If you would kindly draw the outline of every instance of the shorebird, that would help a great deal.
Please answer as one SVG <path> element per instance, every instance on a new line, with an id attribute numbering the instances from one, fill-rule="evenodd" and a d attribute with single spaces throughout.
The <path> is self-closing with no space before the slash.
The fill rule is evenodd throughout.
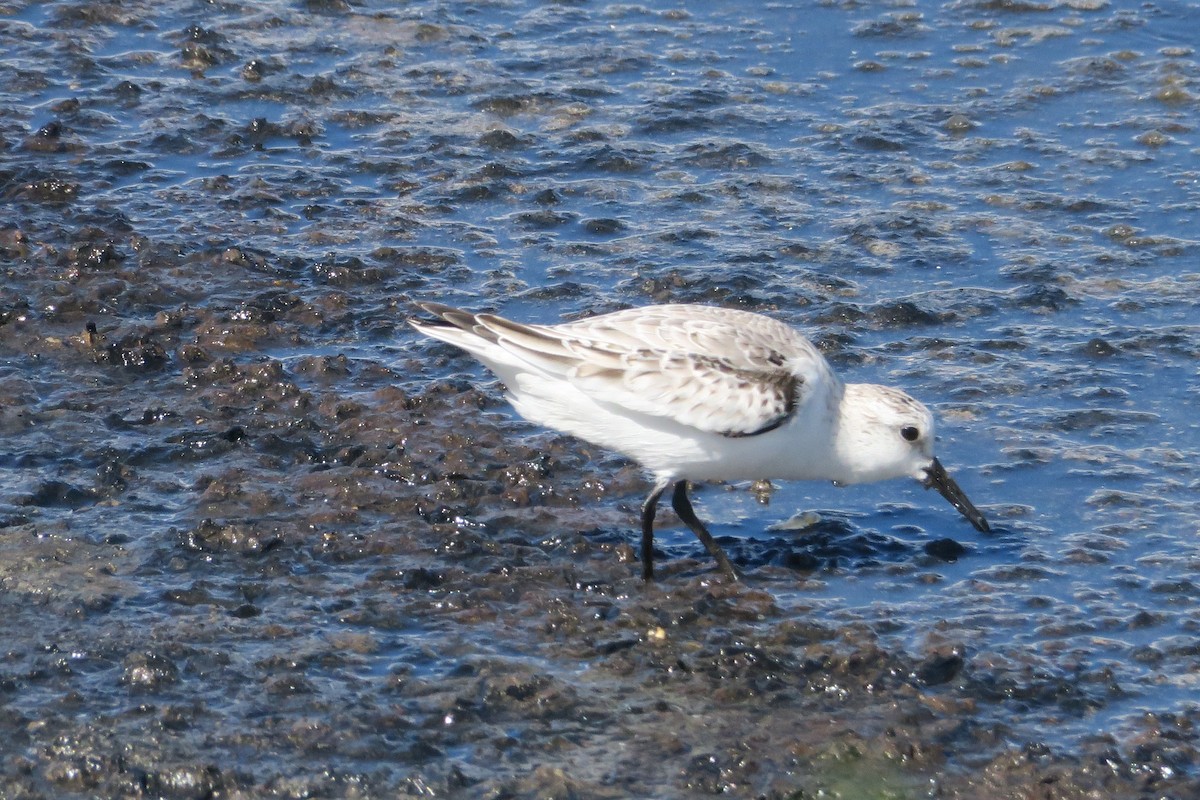
<path id="1" fill-rule="evenodd" d="M 790 480 L 829 480 L 838 486 L 909 476 L 938 491 L 981 533 L 990 530 L 987 522 L 934 455 L 934 420 L 928 408 L 902 391 L 881 385 L 843 382 L 813 344 L 796 330 L 770 317 L 742 310 L 680 304 L 635 308 L 555 325 L 522 324 L 493 314 L 474 313 L 427 301 L 418 305 L 437 321 L 409 321 L 418 332 L 462 348 L 488 367 L 505 384 L 509 401 L 524 418 L 625 455 L 642 465 L 656 481 L 641 507 L 641 553 L 643 578 L 653 579 L 653 526 L 658 500 L 673 483 L 672 507 L 729 576 L 737 580 L 739 572 L 695 513 L 688 496 L 688 481 L 773 479 Z"/>

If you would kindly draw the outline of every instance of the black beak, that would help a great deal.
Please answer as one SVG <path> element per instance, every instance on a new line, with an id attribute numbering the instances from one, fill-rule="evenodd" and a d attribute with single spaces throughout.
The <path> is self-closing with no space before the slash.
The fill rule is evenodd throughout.
<path id="1" fill-rule="evenodd" d="M 983 515 L 975 508 L 955 481 L 951 478 L 938 460 L 934 458 L 931 464 L 926 470 L 926 478 L 921 482 L 924 489 L 935 488 L 947 500 L 980 532 L 990 532 L 990 527 Z"/>

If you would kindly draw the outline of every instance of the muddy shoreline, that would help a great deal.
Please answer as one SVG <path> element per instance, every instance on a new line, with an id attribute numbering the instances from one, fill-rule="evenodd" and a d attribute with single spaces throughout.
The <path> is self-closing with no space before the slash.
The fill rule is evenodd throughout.
<path id="1" fill-rule="evenodd" d="M 0 5 L 0 727 L 0 798 L 505 797 L 1181 798 L 1200 796 L 1195 486 L 1196 246 L 1192 238 L 1195 52 L 1176 35 L 1197 19 L 1185 5 L 1129 9 L 1100 2 L 869 8 L 853 3 L 747 8 L 564 4 L 56 3 Z M 422 340 L 405 325 L 415 300 L 436 300 L 546 321 L 654 302 L 704 302 L 758 310 L 805 327 L 840 371 L 905 387 L 934 404 L 947 453 L 995 529 L 978 536 L 933 500 L 889 486 L 876 493 L 779 486 L 767 506 L 749 485 L 698 487 L 697 504 L 747 581 L 731 586 L 666 508 L 657 582 L 642 584 L 633 543 L 646 477 L 623 459 L 516 419 L 496 382 L 454 348 Z M 819 522 L 798 532 L 786 522 L 812 510 Z"/>

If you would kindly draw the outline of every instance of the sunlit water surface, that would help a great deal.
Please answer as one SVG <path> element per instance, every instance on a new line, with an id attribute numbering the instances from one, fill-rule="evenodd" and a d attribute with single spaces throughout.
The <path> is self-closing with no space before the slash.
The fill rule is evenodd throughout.
<path id="1" fill-rule="evenodd" d="M 405 329 L 412 300 L 432 299 L 540 322 L 658 301 L 717 303 L 765 311 L 807 330 L 848 379 L 901 385 L 939 414 L 939 457 L 994 525 L 982 535 L 915 481 L 849 488 L 781 483 L 765 505 L 743 486 L 701 488 L 696 506 L 730 552 L 748 564 L 771 547 L 811 556 L 816 570 L 751 569 L 784 618 L 808 614 L 825 626 L 868 625 L 887 646 L 914 653 L 951 642 L 991 676 L 1083 676 L 1078 706 L 1024 699 L 992 707 L 1014 745 L 1036 739 L 1068 750 L 1086 736 L 1131 731 L 1144 712 L 1195 714 L 1200 620 L 1197 211 L 1200 205 L 1195 4 L 1082 1 L 1059 3 L 550 4 L 524 3 L 102 5 L 17 2 L 0 7 L 0 189 L 6 286 L 0 289 L 0 381 L 10 382 L 0 453 L 0 537 L 11 554 L 3 582 L 10 651 L 103 639 L 105 625 L 191 614 L 168 594 L 184 585 L 262 608 L 292 580 L 352 605 L 364 573 L 420 561 L 295 562 L 229 578 L 227 563 L 177 547 L 180 531 L 205 530 L 200 521 L 278 519 L 301 549 L 318 547 L 289 529 L 375 536 L 424 529 L 389 509 L 318 518 L 322 503 L 289 496 L 228 511 L 208 488 L 237 455 L 238 430 L 263 443 L 253 415 L 278 413 L 231 396 L 197 394 L 186 353 L 169 345 L 160 371 L 129 373 L 66 345 L 93 320 L 112 338 L 186 307 L 175 345 L 196 344 L 243 367 L 275 359 L 302 391 L 370 406 L 389 383 L 414 396 L 445 376 L 486 387 L 485 427 L 535 448 L 555 439 L 511 417 L 487 373 Z M 384 644 L 363 650 L 357 669 L 367 682 L 403 669 L 432 680 L 480 654 L 531 661 L 563 677 L 588 665 L 477 626 L 456 649 L 429 620 L 359 621 Z M 127 547 L 101 605 L 64 628 L 45 568 L 56 540 Z M 564 530 L 631 536 L 642 484 L 626 484 L 555 523 Z M 28 678 L 39 656 L 15 656 L 7 705 L 28 715 L 62 699 L 63 685 Z M 129 698 L 100 690 L 115 664 L 78 659 L 90 713 L 117 713 Z M 229 633 L 212 621 L 213 646 L 276 659 L 262 632 Z M 616 458 L 589 465 L 581 458 L 554 479 L 571 485 L 621 469 Z M 685 529 L 661 531 L 667 560 L 701 554 Z M 115 242 L 114 264 L 66 254 L 88 237 Z M 311 359 L 344 355 L 352 366 L 344 378 L 310 376 Z M 953 563 L 926 555 L 925 544 L 948 537 L 966 548 Z M 810 510 L 822 516 L 817 529 L 794 531 L 778 524 Z M 274 333 L 240 340 L 235 326 L 265 320 Z M 324 311 L 300 314 L 270 293 L 285 292 Z M 347 636 L 335 613 L 311 637 Z M 154 408 L 168 421 L 160 434 L 137 421 Z M 250 459 L 246 486 L 274 480 Z M 826 525 L 852 532 L 859 549 L 842 546 Z M 443 753 L 470 761 L 471 745 Z"/>

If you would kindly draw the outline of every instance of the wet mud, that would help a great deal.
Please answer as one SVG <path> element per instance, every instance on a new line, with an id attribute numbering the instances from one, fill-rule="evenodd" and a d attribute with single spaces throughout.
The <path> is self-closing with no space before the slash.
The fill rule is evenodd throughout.
<path id="1" fill-rule="evenodd" d="M 1194 8 L 1094 2 L 772 6 L 455 3 L 392 5 L 307 2 L 0 4 L 0 627 L 0 797 L 313 797 L 1184 798 L 1200 796 L 1196 392 L 1196 53 L 1180 34 L 1200 24 Z M 636 464 L 514 417 L 494 380 L 453 347 L 422 340 L 405 325 L 415 300 L 437 300 L 544 321 L 654 302 L 707 302 L 765 311 L 803 327 L 851 379 L 899 383 L 936 407 L 946 462 L 994 525 L 979 535 L 920 487 L 698 486 L 697 506 L 747 580 L 731 585 L 665 508 L 656 583 L 641 582 L 633 528 L 648 485 Z"/>

